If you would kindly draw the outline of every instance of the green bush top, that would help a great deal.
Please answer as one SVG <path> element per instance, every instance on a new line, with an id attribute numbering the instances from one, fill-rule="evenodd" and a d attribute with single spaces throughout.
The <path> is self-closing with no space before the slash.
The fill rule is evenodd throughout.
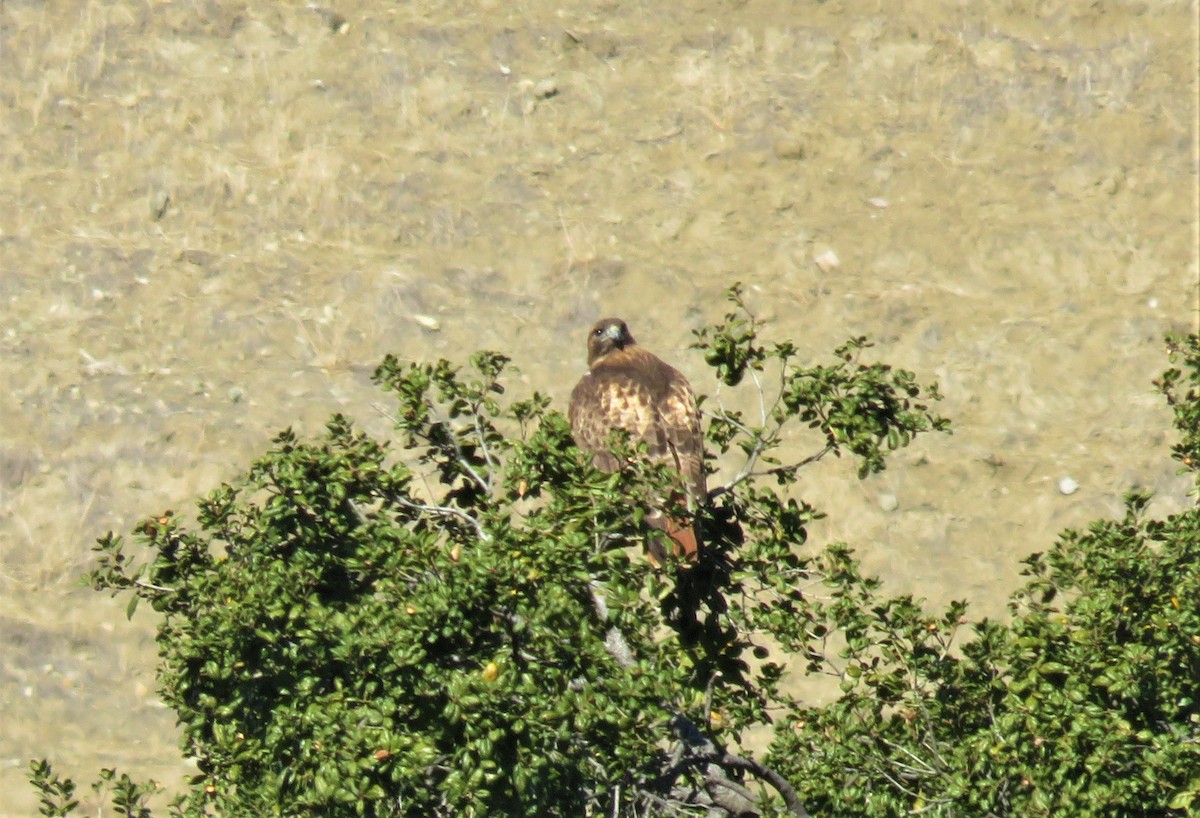
<path id="1" fill-rule="evenodd" d="M 1049 550 L 1026 559 L 1027 584 L 1012 597 L 1012 622 L 970 621 L 963 601 L 932 614 L 910 597 L 886 597 L 844 546 L 806 548 L 806 526 L 820 514 L 793 495 L 796 472 L 830 454 L 855 458 L 861 476 L 884 469 L 888 453 L 949 424 L 930 408 L 938 387 L 919 385 L 914 374 L 869 361 L 867 339 L 851 339 L 825 364 L 803 366 L 797 345 L 769 340 L 735 286 L 725 321 L 698 333 L 696 345 L 724 383 L 756 383 L 762 407 L 754 417 L 719 408 L 706 412 L 709 457 L 740 457 L 743 466 L 699 512 L 707 546 L 698 565 L 655 568 L 639 556 L 650 530 L 638 498 L 661 496 L 671 476 L 623 442 L 630 466 L 612 474 L 593 469 L 572 443 L 565 419 L 542 395 L 508 399 L 503 354 L 477 353 L 467 367 L 385 360 L 374 378 L 395 400 L 395 441 L 377 441 L 337 415 L 314 442 L 285 431 L 243 477 L 203 498 L 194 527 L 167 511 L 141 523 L 132 548 L 112 533 L 99 541 L 91 585 L 149 604 L 158 614 L 159 692 L 183 725 L 183 751 L 200 769 L 170 808 L 174 815 L 477 816 L 510 815 L 1184 815 L 1200 793 L 1200 518 L 1195 507 L 1165 520 L 1148 519 L 1146 494 L 1131 493 L 1124 517 L 1065 534 Z M 1174 409 L 1181 439 L 1173 455 L 1195 474 L 1200 460 L 1200 341 L 1192 336 L 1172 341 L 1173 367 L 1157 383 Z M 811 707 L 785 691 L 787 656 L 839 682 L 842 696 L 828 706 Z M 75 785 L 42 761 L 31 766 L 45 815 L 68 815 L 76 808 Z M 153 787 L 107 769 L 95 787 L 108 790 L 117 814 L 145 816 Z M 741 745 L 749 728 L 772 730 L 770 750 L 757 757 Z M 782 442 L 811 438 L 811 455 L 791 463 L 778 459 Z"/>

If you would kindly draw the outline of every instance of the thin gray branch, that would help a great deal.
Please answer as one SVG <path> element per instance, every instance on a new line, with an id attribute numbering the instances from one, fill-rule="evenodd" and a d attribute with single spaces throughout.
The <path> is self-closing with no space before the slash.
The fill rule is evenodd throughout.
<path id="1" fill-rule="evenodd" d="M 731 492 L 736 486 L 750 478 L 754 478 L 792 473 L 814 462 L 818 461 L 835 449 L 831 444 L 827 444 L 819 451 L 795 463 L 783 465 L 760 471 L 754 471 L 753 466 L 765 448 L 762 444 L 763 438 L 758 438 L 746 466 L 726 484 L 709 491 L 708 496 L 710 502 L 724 494 Z"/>
<path id="2" fill-rule="evenodd" d="M 605 637 L 605 649 L 624 670 L 631 670 L 636 664 L 632 651 L 622 632 L 613 625 L 607 631 Z M 607 622 L 609 618 L 609 610 L 599 583 L 593 580 L 590 584 L 590 590 L 593 604 L 600 622 Z"/>
<path id="3" fill-rule="evenodd" d="M 484 542 L 490 542 L 492 537 L 475 518 L 458 509 L 447 506 L 438 506 L 416 502 L 397 496 L 389 498 L 402 507 L 442 517 L 448 517 L 458 519 L 470 525 L 475 531 L 479 539 Z"/>
<path id="4" fill-rule="evenodd" d="M 177 593 L 176 589 L 157 585 L 140 579 L 132 579 L 132 583 L 137 587 L 167 593 Z"/>
<path id="5" fill-rule="evenodd" d="M 492 454 L 488 446 L 481 418 L 477 406 L 473 414 L 476 437 L 485 460 L 488 465 L 487 489 L 490 493 L 492 486 L 492 476 L 499 465 Z"/>
<path id="6" fill-rule="evenodd" d="M 457 430 L 447 417 L 438 412 L 438 408 L 431 399 L 428 404 L 431 415 L 436 423 L 444 424 L 450 432 L 449 437 L 455 453 L 455 459 L 478 488 L 486 494 L 490 494 L 492 487 L 489 473 L 489 479 L 485 480 L 467 460 L 458 442 L 456 435 Z M 494 468 L 494 461 L 487 448 L 480 430 L 478 415 L 475 419 L 476 429 L 485 458 L 490 467 Z M 395 415 L 377 406 L 376 410 L 399 428 L 400 424 Z M 426 449 L 434 450 L 438 448 L 424 435 L 414 435 L 424 440 Z"/>

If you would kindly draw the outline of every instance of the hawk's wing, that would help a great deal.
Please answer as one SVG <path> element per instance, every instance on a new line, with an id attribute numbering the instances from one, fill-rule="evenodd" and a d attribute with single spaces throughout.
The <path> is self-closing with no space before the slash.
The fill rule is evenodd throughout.
<path id="1" fill-rule="evenodd" d="M 689 504 L 693 509 L 704 501 L 707 493 L 703 449 L 703 435 L 697 403 L 689 384 L 680 372 L 673 370 L 666 395 L 658 404 L 659 424 L 677 470 L 684 479 L 688 494 Z"/>

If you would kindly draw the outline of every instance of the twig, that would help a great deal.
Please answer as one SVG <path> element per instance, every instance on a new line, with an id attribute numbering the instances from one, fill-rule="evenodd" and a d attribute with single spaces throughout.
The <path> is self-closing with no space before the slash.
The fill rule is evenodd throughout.
<path id="1" fill-rule="evenodd" d="M 492 537 L 475 518 L 457 509 L 447 506 L 437 506 L 420 503 L 396 496 L 389 498 L 402 507 L 443 517 L 453 517 L 468 523 L 475 531 L 478 538 L 484 542 L 490 542 Z"/>
<path id="2" fill-rule="evenodd" d="M 369 523 L 368 519 L 357 503 L 351 499 L 347 499 L 348 506 L 358 522 L 360 526 L 366 527 Z"/>
<path id="3" fill-rule="evenodd" d="M 487 444 L 480 416 L 478 411 L 478 407 L 473 407 L 473 413 L 476 436 L 479 442 L 479 446 L 483 453 L 485 461 L 488 465 L 488 477 L 486 490 L 490 493 L 492 486 L 492 482 L 491 477 L 498 465 L 493 457 Z"/>
<path id="4" fill-rule="evenodd" d="M 910 758 L 916 766 L 904 764 L 898 761 L 893 761 L 890 763 L 899 768 L 908 770 L 914 773 L 919 773 L 932 776 L 938 774 L 938 770 L 906 748 L 887 739 L 882 737 L 878 740 L 889 748 L 899 751 Z"/>
<path id="5" fill-rule="evenodd" d="M 437 422 L 444 423 L 449 432 L 448 436 L 454 451 L 455 458 L 459 464 L 471 478 L 482 492 L 486 494 L 491 494 L 491 485 L 490 480 L 485 480 L 466 459 L 457 438 L 457 431 L 449 419 L 442 416 L 430 402 L 430 408 L 437 418 Z M 491 460 L 487 456 L 485 447 L 485 459 L 491 466 Z M 431 441 L 430 448 L 435 448 Z M 476 415 L 476 424 L 479 419 Z"/>
<path id="6" fill-rule="evenodd" d="M 636 664 L 632 651 L 622 632 L 613 625 L 607 631 L 605 637 L 605 649 L 624 670 L 631 670 Z M 593 605 L 601 622 L 607 622 L 609 618 L 609 609 L 601 591 L 599 583 L 594 580 L 589 583 Z"/>
<path id="7" fill-rule="evenodd" d="M 752 467 L 763 449 L 756 440 L 756 445 L 751 457 L 746 466 L 728 483 L 710 491 L 708 497 L 710 502 L 723 495 L 729 493 L 738 485 L 748 479 L 767 476 L 774 476 L 794 472 L 814 462 L 818 461 L 835 449 L 832 444 L 827 444 L 819 451 L 795 463 L 784 465 L 761 471 L 753 471 Z"/>
<path id="8" fill-rule="evenodd" d="M 449 441 L 454 451 L 455 459 L 469 477 L 484 494 L 491 494 L 491 480 L 485 480 L 467 460 L 458 442 L 456 434 L 459 430 L 440 412 L 431 399 L 428 403 L 433 422 L 428 425 L 442 424 L 447 428 Z M 425 450 L 445 452 L 445 447 L 435 444 L 425 432 L 409 431 L 411 436 L 424 442 Z M 479 419 L 476 413 L 475 421 L 477 434 L 487 463 L 493 467 L 495 463 L 483 441 L 483 436 L 479 429 Z M 394 424 L 398 429 L 402 426 L 395 414 L 377 406 L 376 410 Z"/>
<path id="9" fill-rule="evenodd" d="M 749 478 L 753 473 L 753 468 L 762 452 L 765 451 L 767 438 L 765 434 L 757 433 L 744 424 L 735 419 L 722 409 L 719 414 L 714 412 L 712 416 L 730 424 L 754 440 L 754 446 L 748 455 L 746 463 L 730 482 L 709 492 L 707 497 L 710 502 L 721 495 L 729 492 L 737 485 Z"/>
<path id="10" fill-rule="evenodd" d="M 767 412 L 765 402 L 765 393 L 757 373 L 752 367 L 749 371 L 754 382 L 758 393 L 760 413 L 760 424 L 765 427 L 767 420 Z"/>
<path id="11" fill-rule="evenodd" d="M 132 582 L 137 587 L 161 592 L 172 593 L 177 593 L 176 589 L 157 585 L 140 579 L 133 579 Z"/>

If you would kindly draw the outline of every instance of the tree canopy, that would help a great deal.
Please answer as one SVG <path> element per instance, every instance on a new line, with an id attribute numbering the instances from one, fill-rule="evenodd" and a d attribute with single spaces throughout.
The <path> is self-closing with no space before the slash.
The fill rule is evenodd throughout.
<path id="1" fill-rule="evenodd" d="M 854 457 L 861 477 L 885 469 L 888 454 L 949 423 L 933 409 L 938 386 L 877 361 L 866 338 L 850 339 L 823 364 L 806 364 L 794 342 L 771 340 L 734 286 L 726 319 L 697 333 L 695 345 L 725 384 L 758 390 L 761 408 L 751 415 L 704 404 L 709 454 L 742 464 L 700 512 L 707 546 L 694 568 L 673 562 L 657 570 L 641 557 L 649 530 L 640 498 L 661 495 L 672 476 L 620 439 L 629 466 L 608 474 L 594 468 L 572 443 L 567 422 L 543 395 L 508 396 L 504 354 L 480 352 L 465 366 L 384 359 L 374 378 L 394 399 L 395 439 L 380 441 L 336 415 L 316 441 L 284 431 L 242 477 L 200 499 L 194 525 L 167 511 L 142 521 L 130 542 L 111 533 L 98 542 L 91 586 L 149 605 L 157 614 L 160 694 L 182 725 L 182 751 L 199 769 L 169 809 L 174 815 L 726 815 L 1183 815 L 1200 795 L 1200 519 L 1196 506 L 1166 519 L 1150 519 L 1146 493 L 1130 492 L 1124 516 L 1065 533 L 1049 549 L 1025 559 L 1026 584 L 1012 596 L 1008 621 L 970 620 L 965 601 L 931 612 L 911 596 L 887 596 L 843 545 L 810 549 L 805 529 L 821 513 L 795 495 L 796 474 L 828 455 Z M 1200 476 L 1200 339 L 1173 339 L 1173 363 L 1157 384 L 1175 411 L 1180 466 Z M 815 707 L 791 694 L 785 659 L 798 656 L 809 673 L 828 674 L 841 686 L 836 701 Z M 69 815 L 77 806 L 74 783 L 40 760 L 30 771 L 47 815 Z M 154 787 L 107 769 L 96 786 L 108 789 L 118 814 L 147 816 Z M 755 754 L 743 742 L 751 728 L 771 730 L 769 750 Z M 811 440 L 809 454 L 783 461 L 783 443 Z"/>

